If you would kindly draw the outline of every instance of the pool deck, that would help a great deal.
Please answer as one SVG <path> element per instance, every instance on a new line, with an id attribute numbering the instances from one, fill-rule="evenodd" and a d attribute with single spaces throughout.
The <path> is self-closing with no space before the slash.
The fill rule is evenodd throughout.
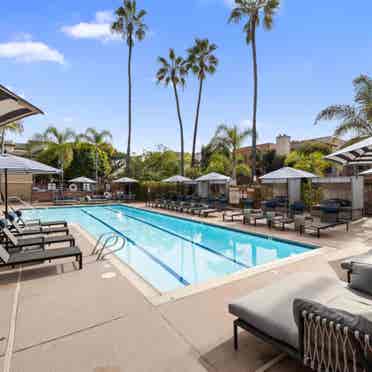
<path id="1" fill-rule="evenodd" d="M 19 270 L 0 271 L 0 301 L 2 308 L 0 315 L 0 371 L 9 372 L 127 372 L 204 371 L 255 372 L 279 354 L 275 349 L 245 332 L 241 336 L 241 349 L 235 353 L 232 343 L 232 317 L 228 314 L 227 306 L 230 301 L 296 272 L 315 271 L 320 274 L 341 275 L 337 265 L 342 258 L 369 250 L 372 237 L 372 219 L 365 219 L 352 225 L 348 235 L 341 227 L 324 233 L 324 238 L 300 237 L 292 232 L 269 231 L 264 226 L 252 227 L 244 226 L 236 222 L 223 225 L 324 246 L 320 253 L 262 271 L 214 286 L 158 302 L 150 301 L 133 283 L 132 279 L 112 261 L 98 262 L 89 254 L 92 248 L 92 242 L 78 226 L 72 226 L 72 232 L 84 254 L 84 268 L 81 272 L 70 260 L 44 265 L 25 267 Z M 267 371 L 305 371 L 296 361 L 286 358 Z M 208 222 L 222 224 L 215 218 L 208 218 Z"/>

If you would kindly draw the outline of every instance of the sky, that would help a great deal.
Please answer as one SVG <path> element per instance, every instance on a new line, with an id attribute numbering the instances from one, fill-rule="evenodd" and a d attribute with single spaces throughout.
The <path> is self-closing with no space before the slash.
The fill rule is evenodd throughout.
<path id="1" fill-rule="evenodd" d="M 121 0 L 32 0 L 3 3 L 0 27 L 0 83 L 26 98 L 44 111 L 46 115 L 25 119 L 25 133 L 12 140 L 24 141 L 37 132 L 42 132 L 50 125 L 82 132 L 88 127 L 112 131 L 115 146 L 121 151 L 125 151 L 127 138 L 127 46 L 108 31 L 114 10 L 121 4 Z M 314 0 L 310 2 L 294 0 L 283 0 L 272 31 L 259 30 L 257 37 L 259 72 L 259 95 L 258 124 L 259 142 L 275 141 L 276 135 L 285 133 L 298 140 L 332 134 L 337 123 L 326 122 L 314 127 L 314 119 L 319 111 L 330 104 L 353 102 L 352 80 L 361 73 L 372 74 L 372 1 L 360 0 L 357 7 L 347 0 Z M 185 50 L 193 44 L 195 38 L 207 38 L 218 46 L 216 53 L 219 63 L 217 73 L 206 80 L 201 110 L 198 146 L 208 143 L 219 123 L 237 124 L 243 128 L 251 125 L 253 92 L 251 49 L 245 42 L 242 26 L 226 22 L 234 0 L 137 0 L 138 8 L 146 9 L 145 23 L 150 27 L 146 39 L 135 46 L 133 60 L 133 148 L 136 152 L 155 149 L 160 143 L 178 151 L 180 147 L 179 130 L 173 91 L 155 83 L 158 56 L 167 56 L 169 48 L 173 47 L 179 55 L 185 55 Z M 189 76 L 184 90 L 180 92 L 186 150 L 191 151 L 192 136 L 198 87 L 194 76 Z"/>

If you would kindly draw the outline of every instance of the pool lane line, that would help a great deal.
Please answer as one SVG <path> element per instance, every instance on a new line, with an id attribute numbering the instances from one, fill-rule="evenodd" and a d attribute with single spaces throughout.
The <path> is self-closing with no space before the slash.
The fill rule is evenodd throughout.
<path id="1" fill-rule="evenodd" d="M 251 267 L 239 261 L 229 257 L 221 253 L 201 244 L 197 242 L 195 242 L 190 239 L 176 233 L 161 227 L 144 220 L 140 219 L 141 218 L 131 216 L 124 213 L 124 216 L 135 220 L 148 225 L 154 228 L 174 236 L 185 241 L 186 241 L 199 247 L 210 252 L 211 253 L 226 259 L 235 264 L 237 264 L 245 268 L 249 268 Z M 123 213 L 120 211 L 118 211 L 112 208 L 106 207 L 104 209 L 108 210 L 114 213 Z"/>
<path id="2" fill-rule="evenodd" d="M 146 249 L 139 245 L 134 241 L 123 233 L 107 223 L 99 218 L 95 216 L 83 209 L 81 211 L 90 217 L 94 219 L 113 231 L 122 236 L 126 239 L 132 244 L 138 248 L 146 255 L 179 281 L 181 283 L 186 286 L 190 285 L 190 283 L 182 277 L 170 267 L 146 250 Z"/>

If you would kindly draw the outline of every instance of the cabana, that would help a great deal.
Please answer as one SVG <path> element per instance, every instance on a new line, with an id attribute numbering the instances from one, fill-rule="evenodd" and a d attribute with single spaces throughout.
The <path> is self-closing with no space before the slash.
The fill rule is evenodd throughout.
<path id="1" fill-rule="evenodd" d="M 301 170 L 288 167 L 284 167 L 280 169 L 269 173 L 259 178 L 265 184 L 286 184 L 287 188 L 287 193 L 288 201 L 290 205 L 297 201 L 301 200 L 301 181 L 304 179 L 313 179 L 319 177 L 312 173 Z"/>
<path id="2" fill-rule="evenodd" d="M 80 191 L 85 191 L 89 192 L 94 190 L 92 190 L 92 185 L 96 185 L 97 182 L 96 181 L 86 177 L 77 177 L 77 178 L 69 180 L 68 182 L 70 183 L 70 188 L 69 186 L 70 191 L 75 192 L 73 191 L 78 191 L 78 189 L 77 185 L 81 186 L 80 187 Z"/>
<path id="3" fill-rule="evenodd" d="M 135 195 L 130 191 L 132 191 L 131 189 L 133 184 L 138 184 L 138 180 L 127 177 L 123 177 L 119 179 L 112 182 L 115 184 L 120 184 L 128 186 L 128 193 L 123 195 L 125 196 L 128 196 L 128 199 L 131 200 L 135 199 Z"/>
<path id="4" fill-rule="evenodd" d="M 227 176 L 217 173 L 213 172 L 208 174 L 200 177 L 195 180 L 198 184 L 198 192 L 201 197 L 209 197 L 210 193 L 210 186 L 213 185 L 218 185 L 223 187 L 225 196 L 228 197 L 228 189 L 231 178 Z"/>

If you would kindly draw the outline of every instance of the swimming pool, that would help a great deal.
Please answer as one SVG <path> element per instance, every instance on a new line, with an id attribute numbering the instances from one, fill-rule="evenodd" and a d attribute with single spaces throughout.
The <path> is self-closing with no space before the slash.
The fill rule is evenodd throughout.
<path id="1" fill-rule="evenodd" d="M 158 213 L 121 205 L 105 205 L 101 206 L 87 206 L 37 209 L 24 211 L 25 218 L 40 218 L 46 221 L 64 219 L 71 223 L 77 223 L 96 239 L 102 234 L 113 231 L 121 234 L 127 238 L 128 242 L 126 249 L 117 253 L 118 257 L 127 264 L 159 291 L 164 292 L 221 277 L 253 267 L 310 251 L 315 247 L 265 237 L 216 226 L 173 217 Z"/>

